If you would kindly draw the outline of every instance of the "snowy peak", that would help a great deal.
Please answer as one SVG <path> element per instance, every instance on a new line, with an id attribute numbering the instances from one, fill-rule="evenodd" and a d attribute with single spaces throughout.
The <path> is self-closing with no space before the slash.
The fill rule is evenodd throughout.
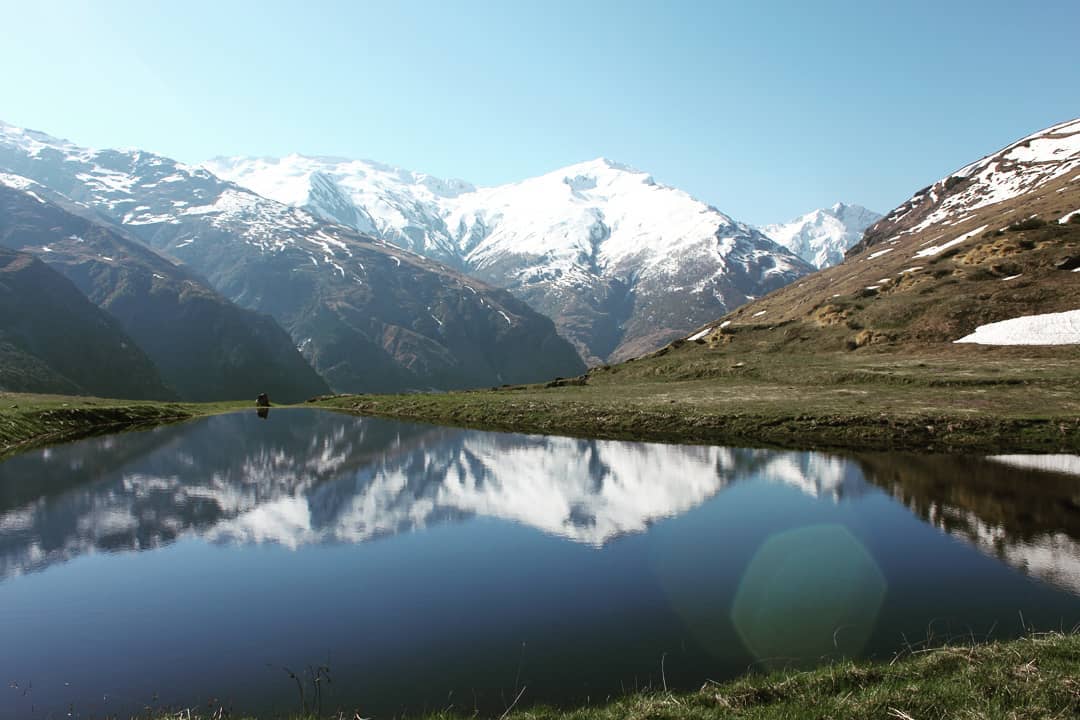
<path id="1" fill-rule="evenodd" d="M 763 226 L 760 230 L 776 242 L 785 247 L 816 267 L 822 268 L 842 263 L 845 252 L 860 240 L 865 230 L 883 216 L 859 205 L 837 202 L 829 208 L 818 209 L 785 223 Z"/>
<path id="2" fill-rule="evenodd" d="M 1075 184 L 1080 170 L 1080 117 L 1030 135 L 965 167 L 919 191 L 868 230 L 858 250 L 939 227 L 957 225 L 984 213 L 986 209 L 993 208 L 1007 214 L 1041 194 L 1045 194 L 1053 186 L 1055 192 L 1064 192 L 1065 184 Z"/>
<path id="3" fill-rule="evenodd" d="M 39 131 L 13 126 L 0 120 L 0 144 L 12 145 L 21 148 L 28 154 L 34 156 L 47 149 L 52 149 L 94 153 L 95 151 L 77 147 L 68 141 L 54 137 Z"/>
<path id="4" fill-rule="evenodd" d="M 912 198 L 867 229 L 862 240 L 848 251 L 841 265 L 826 269 L 740 309 L 692 336 L 711 343 L 721 328 L 742 347 L 760 347 L 782 336 L 786 343 L 795 337 L 818 349 L 857 352 L 877 345 L 871 352 L 921 353 L 936 345 L 942 348 L 960 342 L 1054 345 L 1075 340 L 1076 311 L 1080 303 L 1076 250 L 1080 239 L 1080 119 L 1029 136 L 975 162 L 915 193 Z"/>
<path id="5" fill-rule="evenodd" d="M 220 158 L 204 164 L 209 170 L 259 194 L 358 229 L 460 269 L 484 281 L 505 288 L 554 319 L 561 332 L 573 342 L 587 362 L 601 362 L 646 352 L 755 296 L 762 295 L 812 270 L 809 266 L 756 231 L 681 190 L 657 183 L 649 174 L 603 157 L 560 168 L 536 177 L 495 187 L 476 187 L 461 180 L 447 180 L 371 162 L 289 155 L 283 158 Z"/>
<path id="6" fill-rule="evenodd" d="M 719 227 L 730 228 L 733 233 L 749 234 L 751 230 L 679 189 L 657 184 L 648 174 L 602 158 L 566 167 L 541 176 L 507 185 L 477 190 L 443 206 L 447 227 L 455 229 L 455 241 L 463 228 L 468 236 L 472 225 L 480 221 L 489 231 L 483 242 L 469 249 L 465 259 L 471 267 L 483 268 L 495 258 L 511 255 L 566 258 L 576 267 L 563 267 L 562 285 L 582 280 L 574 270 L 587 270 L 589 275 L 604 275 L 626 259 L 637 258 L 639 276 L 670 271 L 667 254 L 714 237 Z M 596 255 L 597 262 L 588 268 L 575 259 L 581 251 Z"/>
<path id="7" fill-rule="evenodd" d="M 506 293 L 470 280 L 435 262 L 372 237 L 392 212 L 410 213 L 402 223 L 404 237 L 436 257 L 439 249 L 425 243 L 421 202 L 463 190 L 469 186 L 370 163 L 291 156 L 280 160 L 219 161 L 223 167 L 270 167 L 274 173 L 247 178 L 264 184 L 267 195 L 290 196 L 305 207 L 279 202 L 197 168 L 146 152 L 86 149 L 40 134 L 4 126 L 0 135 L 0 170 L 13 176 L 4 183 L 24 184 L 17 176 L 33 179 L 70 203 L 123 226 L 149 246 L 199 272 L 227 298 L 241 307 L 270 314 L 287 329 L 308 360 L 336 389 L 358 391 L 475 386 L 536 381 L 579 374 L 585 367 L 571 346 L 557 335 L 552 323 Z M 372 203 L 357 206 L 349 181 L 359 179 L 376 189 Z M 335 163 L 350 165 L 352 174 L 335 173 Z"/>
<path id="8" fill-rule="evenodd" d="M 629 165 L 603 157 L 599 157 L 592 160 L 586 161 L 563 167 L 546 174 L 545 176 L 557 177 L 561 176 L 565 178 L 578 175 L 589 177 L 603 177 L 614 178 L 624 174 L 643 176 L 648 177 L 648 174 Z M 649 184 L 653 184 L 649 178 Z"/>
<path id="9" fill-rule="evenodd" d="M 711 237 L 718 226 L 729 227 L 732 232 L 753 235 L 753 230 L 680 190 L 656 183 L 649 174 L 603 157 L 561 168 L 531 179 L 495 187 L 478 188 L 462 180 L 447 180 L 370 161 L 312 157 L 294 154 L 281 158 L 214 158 L 203 167 L 258 194 L 377 235 L 422 253 L 444 259 L 447 254 L 466 268 L 473 264 L 471 256 L 482 259 L 511 254 L 554 256 L 588 250 L 595 243 L 599 222 L 613 233 L 617 226 L 636 231 L 623 233 L 607 246 L 609 256 L 664 253 L 687 238 L 687 229 L 701 225 Z M 502 243 L 492 242 L 496 225 L 503 226 Z M 347 197 L 354 207 L 350 213 L 341 206 Z M 696 240 L 701 232 L 691 232 Z"/>
<path id="10" fill-rule="evenodd" d="M 292 154 L 281 158 L 214 158 L 202 166 L 219 177 L 236 183 L 260 195 L 294 207 L 303 208 L 323 219 L 344 224 L 452 265 L 457 265 L 457 255 L 440 221 L 441 204 L 476 189 L 463 180 L 441 178 L 371 161 Z"/>
<path id="11" fill-rule="evenodd" d="M 310 156 L 294 153 L 281 158 L 267 157 L 217 157 L 203 163 L 203 167 L 219 177 L 236 182 L 266 197 L 293 205 L 304 205 L 308 199 L 308 192 L 312 176 L 318 174 L 328 177 L 353 193 L 378 188 L 388 191 L 412 188 L 418 196 L 451 197 L 476 189 L 470 184 L 460 179 L 444 179 L 369 160 L 353 160 L 331 157 Z"/>

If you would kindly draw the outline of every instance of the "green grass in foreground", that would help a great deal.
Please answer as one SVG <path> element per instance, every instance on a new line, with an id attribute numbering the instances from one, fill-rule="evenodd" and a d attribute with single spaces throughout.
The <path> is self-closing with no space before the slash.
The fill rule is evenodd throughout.
<path id="1" fill-rule="evenodd" d="M 545 707 L 512 709 L 507 713 L 493 716 L 508 720 L 738 719 L 757 720 L 832 719 L 836 720 L 957 718 L 1068 719 L 1080 717 L 1080 635 L 1037 634 L 1015 641 L 918 650 L 891 663 L 840 662 L 807 672 L 780 672 L 768 675 L 750 675 L 727 683 L 709 683 L 699 691 L 686 693 L 649 692 L 630 695 L 600 706 L 563 710 Z M 424 716 L 429 720 L 454 720 L 477 716 L 452 709 Z M 349 720 L 365 716 L 362 711 L 329 715 Z M 520 702 L 523 707 L 529 698 L 527 687 Z M 171 717 L 194 718 L 186 712 Z"/>
<path id="2" fill-rule="evenodd" d="M 208 403 L 189 403 L 103 399 L 99 398 L 0 392 L 0 459 L 33 447 L 104 433 L 140 429 L 209 415 L 252 407 L 251 401 L 235 401 Z"/>

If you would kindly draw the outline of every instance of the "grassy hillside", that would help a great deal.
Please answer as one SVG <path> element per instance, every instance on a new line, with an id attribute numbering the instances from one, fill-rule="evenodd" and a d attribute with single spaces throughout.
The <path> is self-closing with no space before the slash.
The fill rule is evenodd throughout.
<path id="1" fill-rule="evenodd" d="M 767 353 L 815 350 L 862 352 L 920 352 L 937 345 L 946 345 L 973 332 L 977 326 L 1025 315 L 1080 309 L 1080 274 L 1072 271 L 1080 265 L 1080 215 L 1076 221 L 1063 224 L 1030 220 L 1013 224 L 1000 219 L 1001 228 L 989 229 L 936 255 L 918 258 L 921 234 L 894 246 L 873 246 L 839 266 L 814 274 L 792 287 L 782 289 L 723 318 L 703 339 L 705 343 Z M 993 220 L 974 218 L 975 230 Z"/>
<path id="2" fill-rule="evenodd" d="M 1034 135 L 970 165 L 920 191 L 870 228 L 841 265 L 816 273 L 745 306 L 710 325 L 703 341 L 763 352 L 821 351 L 842 350 L 861 353 L 881 351 L 916 354 L 938 345 L 946 345 L 973 332 L 977 326 L 1026 315 L 1080 309 L 1080 197 L 1080 153 L 1075 149 L 1080 133 L 1079 120 Z"/>

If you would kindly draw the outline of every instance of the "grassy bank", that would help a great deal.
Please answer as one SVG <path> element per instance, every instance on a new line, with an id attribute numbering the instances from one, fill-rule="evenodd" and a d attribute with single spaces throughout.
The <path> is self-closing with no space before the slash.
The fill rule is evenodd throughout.
<path id="1" fill-rule="evenodd" d="M 919 653 L 891 664 L 839 663 L 809 672 L 753 675 L 728 683 L 709 684 L 697 692 L 685 694 L 657 693 L 632 695 L 601 707 L 563 711 L 544 709 L 523 711 L 509 715 L 520 720 L 610 720 L 630 718 L 739 718 L 769 720 L 784 718 L 824 718 L 862 720 L 869 718 L 1072 718 L 1080 716 L 1080 639 L 1076 636 L 1048 635 L 1004 643 L 945 648 Z M 445 719 L 456 717 L 451 712 L 436 716 Z"/>
<path id="2" fill-rule="evenodd" d="M 528 687 L 522 692 L 520 706 L 490 717 L 502 720 L 558 720 L 697 719 L 784 720 L 828 718 L 835 720 L 958 718 L 1009 718 L 1014 720 L 1080 717 L 1080 636 L 1053 633 L 1036 635 L 1013 641 L 917 650 L 890 663 L 840 662 L 809 671 L 750 675 L 725 683 L 707 683 L 700 691 L 685 693 L 655 691 L 629 695 L 600 705 L 568 709 L 528 707 Z M 428 720 L 450 720 L 485 717 L 452 708 L 424 716 Z M 328 714 L 333 718 L 367 717 L 361 711 Z M 165 717 L 195 718 L 199 716 L 186 712 Z M 294 716 L 314 720 L 314 716 Z"/>
<path id="3" fill-rule="evenodd" d="M 959 347 L 917 357 L 852 353 L 741 355 L 687 343 L 623 365 L 594 369 L 584 376 L 555 383 L 437 394 L 341 396 L 319 400 L 319 405 L 358 413 L 477 428 L 607 438 L 699 443 L 772 445 L 782 447 L 887 450 L 1080 452 L 1080 364 L 1074 350 Z"/>
<path id="4" fill-rule="evenodd" d="M 251 407 L 251 401 L 240 401 L 209 403 L 178 403 L 147 401 L 134 401 L 64 396 L 15 393 L 0 393 L 0 459 L 33 447 L 100 434 L 140 429 L 243 408 Z"/>

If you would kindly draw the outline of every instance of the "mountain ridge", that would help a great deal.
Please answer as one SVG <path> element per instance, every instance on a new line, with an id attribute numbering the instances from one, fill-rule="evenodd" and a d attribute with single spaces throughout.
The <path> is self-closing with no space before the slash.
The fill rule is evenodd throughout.
<path id="1" fill-rule="evenodd" d="M 585 368 L 570 346 L 556 334 L 551 322 L 505 292 L 466 277 L 425 258 L 254 193 L 197 168 L 150 153 L 87 149 L 37 133 L 0 125 L 0 167 L 42 183 L 133 233 L 142 243 L 203 275 L 218 292 L 241 307 L 269 314 L 287 330 L 304 355 L 335 389 L 360 392 L 472 387 L 543 380 L 580 373 Z"/>
<path id="2" fill-rule="evenodd" d="M 793 252 L 819 269 L 838 264 L 842 261 L 847 250 L 859 242 L 866 229 L 883 216 L 860 205 L 838 202 L 828 208 L 819 208 L 799 216 L 786 223 L 777 223 L 761 226 L 757 228 L 775 241 Z"/>
<path id="3" fill-rule="evenodd" d="M 0 247 L 0 389 L 18 392 L 83 393 L 103 396 L 120 395 L 136 399 L 172 400 L 175 392 L 166 386 L 151 360 L 115 320 L 85 297 L 70 280 L 30 254 Z"/>
<path id="4" fill-rule="evenodd" d="M 205 284 L 201 278 L 147 248 L 118 227 L 96 220 L 90 212 L 77 213 L 69 200 L 31 180 L 0 173 L 0 245 L 34 254 L 72 281 L 87 298 L 117 320 L 151 359 L 171 387 L 184 399 L 199 400 L 252 397 L 263 391 L 283 401 L 297 401 L 326 392 L 328 388 L 299 354 L 288 337 L 271 318 L 235 306 Z"/>
<path id="5" fill-rule="evenodd" d="M 694 340 L 720 347 L 737 342 L 769 351 L 815 344 L 821 350 L 882 351 L 922 345 L 950 345 L 985 325 L 1019 317 L 1073 311 L 1080 307 L 1080 148 L 1080 118 L 1043 129 L 967 165 L 923 189 L 867 229 L 862 240 L 847 252 L 845 261 L 743 307 L 689 336 Z"/>
<path id="6" fill-rule="evenodd" d="M 347 198 L 356 214 L 355 226 L 509 291 L 552 318 L 589 364 L 598 364 L 648 352 L 704 320 L 811 272 L 810 266 L 757 231 L 678 189 L 657 183 L 650 174 L 602 157 L 513 183 L 486 188 L 365 161 L 352 160 L 325 162 L 318 158 L 293 154 L 277 159 L 231 158 L 203 163 L 212 172 L 257 192 L 347 224 L 347 210 L 322 204 L 317 184 L 336 199 Z"/>

